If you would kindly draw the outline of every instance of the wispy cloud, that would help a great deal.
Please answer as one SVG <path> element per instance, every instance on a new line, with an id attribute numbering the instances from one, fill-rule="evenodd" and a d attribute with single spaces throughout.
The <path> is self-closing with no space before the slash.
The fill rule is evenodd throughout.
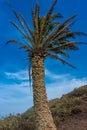
<path id="1" fill-rule="evenodd" d="M 59 75 L 59 74 L 52 73 L 47 69 L 46 68 L 45 73 L 46 77 L 48 77 L 52 80 L 53 79 L 57 80 L 55 79 L 59 80 L 60 79 L 64 79 L 68 77 L 69 77 L 70 74 L 63 74 Z"/>
<path id="2" fill-rule="evenodd" d="M 16 73 L 5 72 L 5 74 L 7 77 L 7 78 L 11 79 L 24 80 L 29 80 L 28 75 L 28 71 L 21 70 L 23 71 L 15 72 Z"/>

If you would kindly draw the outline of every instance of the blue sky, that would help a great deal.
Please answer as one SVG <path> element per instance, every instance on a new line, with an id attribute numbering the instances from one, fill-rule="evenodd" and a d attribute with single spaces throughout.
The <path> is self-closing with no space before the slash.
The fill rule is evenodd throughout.
<path id="1" fill-rule="evenodd" d="M 32 27 L 31 20 L 31 9 L 34 7 L 36 0 L 0 0 L 0 115 L 5 115 L 11 113 L 19 113 L 23 112 L 33 105 L 32 93 L 32 89 L 29 85 L 28 81 L 27 62 L 26 60 L 23 60 L 26 56 L 25 52 L 18 50 L 18 46 L 11 44 L 7 46 L 5 44 L 7 40 L 12 39 L 16 39 L 21 40 L 22 38 L 15 28 L 9 23 L 9 20 L 12 20 L 16 21 L 15 17 L 11 11 L 11 7 L 13 7 L 17 12 L 21 12 L 25 17 L 31 27 Z M 47 59 L 45 62 L 45 68 L 46 78 L 45 78 L 48 97 L 48 99 L 52 99 L 58 97 L 60 97 L 64 94 L 69 92 L 75 88 L 83 85 L 87 84 L 87 45 L 83 45 L 79 46 L 79 51 L 74 51 L 70 52 L 70 58 L 66 60 L 68 60 L 69 61 L 77 67 L 77 71 L 65 65 L 63 65 L 59 62 L 52 59 Z M 87 18 L 86 14 L 87 10 L 86 4 L 87 6 L 87 1 L 85 0 L 77 0 L 75 1 L 71 0 L 59 0 L 55 8 L 54 12 L 58 12 L 62 14 L 64 17 L 64 19 L 67 18 L 76 13 L 78 15 L 76 19 L 76 23 L 72 29 L 76 31 L 82 31 L 86 33 L 87 33 Z M 53 1 L 54 0 L 37 0 L 40 4 L 41 8 L 41 15 L 45 15 L 50 6 Z M 87 42 L 87 37 L 80 37 L 76 40 Z"/>

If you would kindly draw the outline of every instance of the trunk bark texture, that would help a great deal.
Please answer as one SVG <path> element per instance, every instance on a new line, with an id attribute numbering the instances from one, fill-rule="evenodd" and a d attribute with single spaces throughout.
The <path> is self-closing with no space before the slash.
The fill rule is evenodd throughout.
<path id="1" fill-rule="evenodd" d="M 39 56 L 34 56 L 32 59 L 32 71 L 33 87 L 33 98 L 34 102 L 35 118 L 35 126 L 36 126 L 35 130 L 57 130 L 53 120 L 52 115 L 49 109 L 48 104 L 46 92 L 44 80 L 44 58 Z"/>

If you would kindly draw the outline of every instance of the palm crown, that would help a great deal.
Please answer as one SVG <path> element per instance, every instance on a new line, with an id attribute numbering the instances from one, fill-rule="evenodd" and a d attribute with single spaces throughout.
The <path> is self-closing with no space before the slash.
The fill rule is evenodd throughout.
<path id="1" fill-rule="evenodd" d="M 49 56 L 50 57 L 55 58 L 59 60 L 63 63 L 67 64 L 72 67 L 74 67 L 74 66 L 62 58 L 61 59 L 60 54 L 65 56 L 68 57 L 69 57 L 69 53 L 68 55 L 67 50 L 78 50 L 77 44 L 81 43 L 82 42 L 77 42 L 73 40 L 70 38 L 75 39 L 76 34 L 77 35 L 85 35 L 84 33 L 80 32 L 75 32 L 71 31 L 71 27 L 72 27 L 74 23 L 72 20 L 77 16 L 76 14 L 71 17 L 67 19 L 63 22 L 62 23 L 57 21 L 57 19 L 62 18 L 62 15 L 58 13 L 54 14 L 53 15 L 53 10 L 55 5 L 57 1 L 58 0 L 55 0 L 52 5 L 47 14 L 45 15 L 47 16 L 40 16 L 40 8 L 38 3 L 37 3 L 35 8 L 32 12 L 32 15 L 33 29 L 30 28 L 22 14 L 17 14 L 14 10 L 14 13 L 20 24 L 20 28 L 15 22 L 11 21 L 9 22 L 11 22 L 13 26 L 15 26 L 18 31 L 22 34 L 26 41 L 26 42 L 23 43 L 19 41 L 15 40 L 10 40 L 6 43 L 10 43 L 12 42 L 18 44 L 19 44 L 21 49 L 25 49 L 25 50 L 28 54 L 29 58 L 32 58 L 33 56 L 37 56 L 37 55 L 45 58 Z"/>

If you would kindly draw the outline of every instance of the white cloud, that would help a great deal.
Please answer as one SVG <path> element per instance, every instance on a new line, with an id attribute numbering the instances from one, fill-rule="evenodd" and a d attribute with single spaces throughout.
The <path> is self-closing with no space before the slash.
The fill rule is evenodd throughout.
<path id="1" fill-rule="evenodd" d="M 69 74 L 65 74 L 59 75 L 52 73 L 48 70 L 46 68 L 45 72 L 46 76 L 52 79 L 62 79 L 67 77 L 68 75 L 69 77 Z"/>
<path id="2" fill-rule="evenodd" d="M 16 73 L 5 72 L 5 74 L 7 77 L 7 78 L 11 79 L 24 80 L 29 80 L 28 71 L 27 71 L 21 70 L 23 71 L 15 72 Z"/>

